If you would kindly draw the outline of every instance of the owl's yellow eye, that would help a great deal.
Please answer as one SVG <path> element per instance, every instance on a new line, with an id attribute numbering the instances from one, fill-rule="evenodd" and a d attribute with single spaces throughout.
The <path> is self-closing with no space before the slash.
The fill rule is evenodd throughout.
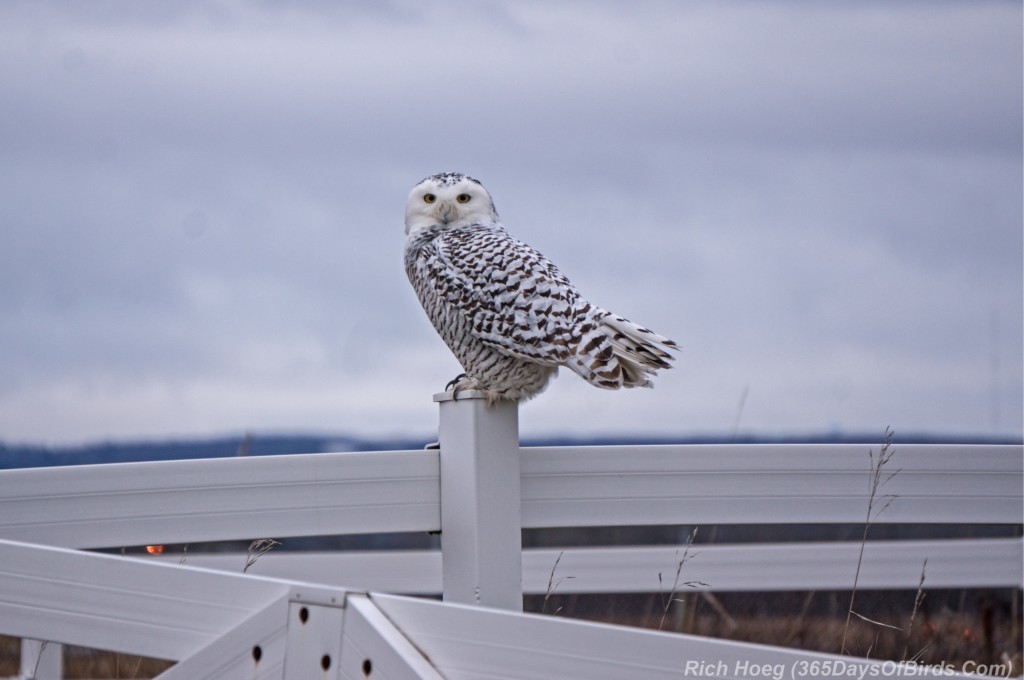
<path id="1" fill-rule="evenodd" d="M 429 204 L 433 203 L 437 199 L 435 195 L 431 193 L 426 193 L 423 197 L 424 202 Z"/>
<path id="2" fill-rule="evenodd" d="M 464 193 L 457 195 L 456 199 L 458 203 L 462 203 L 463 204 L 468 203 L 471 199 L 471 195 Z"/>

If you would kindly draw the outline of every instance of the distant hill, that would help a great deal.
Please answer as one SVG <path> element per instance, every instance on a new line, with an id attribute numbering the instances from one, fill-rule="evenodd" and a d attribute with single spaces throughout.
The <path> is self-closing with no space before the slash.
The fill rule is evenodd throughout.
<path id="1" fill-rule="evenodd" d="M 72 446 L 6 445 L 0 442 L 0 469 L 205 458 L 352 451 L 372 451 L 422 449 L 432 438 L 360 438 L 341 435 L 243 435 L 243 436 L 159 442 L 111 442 Z M 592 438 L 554 436 L 523 440 L 523 446 L 598 445 L 624 445 L 759 443 L 854 443 L 871 445 L 880 443 L 880 435 L 848 434 L 844 433 L 788 436 L 726 435 L 712 435 L 667 437 L 611 436 Z M 901 435 L 897 433 L 895 443 L 970 444 L 1021 444 L 1021 438 L 957 437 L 923 434 Z"/>

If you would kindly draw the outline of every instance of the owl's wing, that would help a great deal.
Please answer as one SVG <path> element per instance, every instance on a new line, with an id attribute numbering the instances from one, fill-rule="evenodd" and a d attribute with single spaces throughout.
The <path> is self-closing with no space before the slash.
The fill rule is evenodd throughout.
<path id="1" fill-rule="evenodd" d="M 434 268 L 431 278 L 436 282 L 444 282 L 444 290 L 439 290 L 454 312 L 464 316 L 475 338 L 503 354 L 545 365 L 558 365 L 570 358 L 579 339 L 594 325 L 585 318 L 591 307 L 549 260 L 526 244 L 512 238 L 502 230 L 469 228 L 446 232 L 436 239 L 437 255 L 429 266 Z"/>

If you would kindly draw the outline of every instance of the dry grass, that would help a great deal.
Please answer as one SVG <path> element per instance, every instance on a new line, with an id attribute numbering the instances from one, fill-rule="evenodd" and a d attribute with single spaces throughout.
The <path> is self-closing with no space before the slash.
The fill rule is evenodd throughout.
<path id="1" fill-rule="evenodd" d="M 155 677 L 171 666 L 172 662 L 129 655 L 71 647 L 64 650 L 64 678 L 69 680 L 84 679 L 141 680 Z M 0 635 L 0 677 L 13 677 L 17 675 L 20 661 L 20 639 Z"/>
<path id="2" fill-rule="evenodd" d="M 846 612 L 850 591 L 762 593 L 717 593 L 711 600 L 693 593 L 687 598 L 685 615 L 675 618 L 677 625 L 665 627 L 676 632 L 838 654 L 845 630 L 847 655 L 895 661 L 911 659 L 928 664 L 947 663 L 959 668 L 964 662 L 998 663 L 1007 658 L 1015 660 L 1014 674 L 1021 674 L 1022 626 L 1019 590 L 970 591 L 964 590 L 936 590 L 922 600 L 920 591 L 861 591 L 857 595 L 859 612 L 867 618 L 888 624 L 882 627 L 855 618 L 847 627 Z M 663 597 L 662 593 L 593 595 L 555 594 L 549 597 L 548 607 L 559 607 L 562 616 L 600 622 L 622 624 L 657 630 L 661 623 Z M 525 611 L 539 611 L 539 595 L 525 598 Z"/>
<path id="3" fill-rule="evenodd" d="M 870 468 L 869 497 L 858 558 L 839 652 L 844 655 L 847 650 L 846 641 L 854 616 L 873 624 L 884 626 L 878 622 L 868 619 L 854 610 L 855 601 L 864 554 L 870 528 L 874 521 L 892 502 L 897 497 L 893 495 L 879 495 L 882 486 L 898 474 L 899 470 L 883 476 L 883 468 L 891 459 L 894 454 L 892 447 L 894 432 L 887 426 L 884 441 L 876 459 L 873 449 L 869 449 Z"/>
<path id="4" fill-rule="evenodd" d="M 692 558 L 697 556 L 697 553 L 690 553 L 700 527 L 694 527 L 689 535 L 682 557 L 677 556 L 677 565 L 673 582 L 668 594 L 662 593 L 662 610 L 657 630 L 663 630 L 669 613 L 673 608 L 682 609 L 675 605 L 686 606 L 686 597 L 680 597 L 680 587 L 690 588 L 707 587 L 707 583 L 692 580 L 681 581 L 682 571 L 687 561 Z M 663 587 L 665 582 L 662 573 L 658 572 L 658 582 Z"/>

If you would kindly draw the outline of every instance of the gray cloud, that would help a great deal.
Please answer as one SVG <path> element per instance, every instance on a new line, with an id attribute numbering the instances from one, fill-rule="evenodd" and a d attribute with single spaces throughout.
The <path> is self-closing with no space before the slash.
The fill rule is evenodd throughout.
<path id="1" fill-rule="evenodd" d="M 53 440 L 275 429 L 355 430 L 365 433 L 431 431 L 435 415 L 429 398 L 459 369 L 420 312 L 401 268 L 403 201 L 409 187 L 429 172 L 461 168 L 485 181 L 510 229 L 557 261 L 590 300 L 674 336 L 685 346 L 679 369 L 666 374 L 651 392 L 615 394 L 592 390 L 568 374 L 523 410 L 523 432 L 582 432 L 593 425 L 633 432 L 719 431 L 733 426 L 745 390 L 741 426 L 762 431 L 896 428 L 981 433 L 1022 431 L 1021 7 L 1011 2 L 811 3 L 580 3 L 178 3 L 8 3 L 1 7 L 0 215 L 5 243 L 0 256 L 0 439 Z"/>

